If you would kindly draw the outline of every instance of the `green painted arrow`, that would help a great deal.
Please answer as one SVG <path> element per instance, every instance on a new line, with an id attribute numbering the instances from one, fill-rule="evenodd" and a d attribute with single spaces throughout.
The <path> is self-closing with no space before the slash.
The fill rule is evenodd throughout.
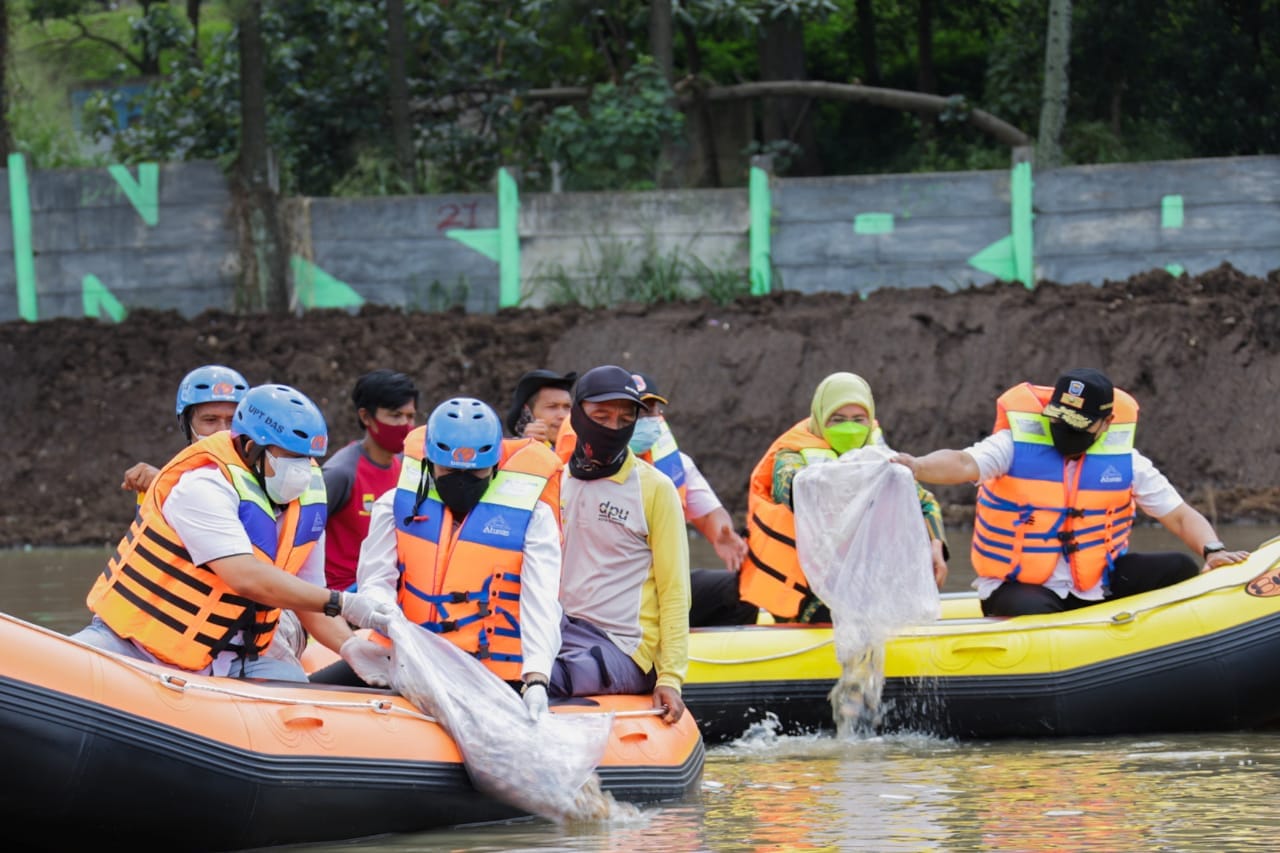
<path id="1" fill-rule="evenodd" d="M 308 309 L 357 307 L 363 304 L 365 300 L 347 284 L 329 274 L 322 269 L 298 255 L 292 255 L 291 260 L 291 268 L 294 279 L 295 289 L 299 304 Z"/>
<path id="2" fill-rule="evenodd" d="M 125 317 L 127 312 L 122 304 L 100 281 L 96 276 L 90 274 L 85 276 L 82 282 L 82 292 L 83 312 L 86 317 L 101 319 L 103 311 L 113 322 L 120 323 Z"/>
<path id="3" fill-rule="evenodd" d="M 157 226 L 159 209 L 158 198 L 158 165 L 154 163 L 143 163 L 138 166 L 138 177 L 136 181 L 125 166 L 119 164 L 110 166 L 108 170 L 145 223 L 150 226 Z"/>
<path id="4" fill-rule="evenodd" d="M 493 261 L 500 262 L 500 231 L 496 228 L 491 229 L 450 229 L 445 232 L 445 236 L 458 242 L 478 252 Z"/>
<path id="5" fill-rule="evenodd" d="M 36 279 L 32 238 L 32 226 L 29 187 L 24 156 L 19 153 L 11 153 L 7 160 L 9 183 L 13 247 L 19 315 L 28 322 L 35 322 L 38 318 Z"/>
<path id="6" fill-rule="evenodd" d="M 770 291 L 772 283 L 771 250 L 771 219 L 772 215 L 771 194 L 768 171 L 753 165 L 749 177 L 749 206 L 750 212 L 749 235 L 749 261 L 750 291 L 753 296 L 767 295 Z"/>
<path id="7" fill-rule="evenodd" d="M 1001 280 L 1006 281 L 1014 280 L 1016 276 L 1016 265 L 1014 261 L 1013 242 L 1013 235 L 1008 235 L 986 247 L 968 259 L 968 264 Z"/>

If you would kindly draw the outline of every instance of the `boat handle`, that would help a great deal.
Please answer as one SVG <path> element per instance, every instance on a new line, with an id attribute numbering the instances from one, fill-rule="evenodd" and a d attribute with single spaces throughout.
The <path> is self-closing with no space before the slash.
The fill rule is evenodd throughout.
<path id="1" fill-rule="evenodd" d="M 1133 621 L 1135 617 L 1135 614 L 1129 611 L 1123 611 L 1113 615 L 1111 618 L 1112 624 L 1124 624 Z"/>
<path id="2" fill-rule="evenodd" d="M 306 707 L 292 706 L 280 709 L 279 715 L 286 726 L 292 728 L 306 728 L 311 729 L 324 727 L 324 719 L 314 707 Z"/>
<path id="3" fill-rule="evenodd" d="M 1010 650 L 1007 644 L 987 643 L 957 644 L 952 646 L 950 650 L 953 653 L 972 653 L 993 652 L 1004 653 Z"/>
<path id="4" fill-rule="evenodd" d="M 625 742 L 641 742 L 648 739 L 648 732 L 644 727 L 636 723 L 626 722 L 615 723 L 615 729 L 619 739 Z"/>

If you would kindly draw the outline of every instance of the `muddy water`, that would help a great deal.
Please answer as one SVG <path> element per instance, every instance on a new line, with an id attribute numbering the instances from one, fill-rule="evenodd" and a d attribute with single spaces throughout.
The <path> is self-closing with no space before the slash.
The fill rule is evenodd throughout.
<path id="1" fill-rule="evenodd" d="M 1280 771 L 1280 733 L 1266 732 L 1085 740 L 956 742 L 909 735 L 842 741 L 830 736 L 781 738 L 762 732 L 709 752 L 701 795 L 692 801 L 651 807 L 634 823 L 566 828 L 535 820 L 307 848 L 376 851 L 615 850 L 619 851 L 811 849 L 889 851 L 1081 850 L 1252 851 L 1274 848 L 1280 825 L 1272 804 Z M 0 551 L 0 610 L 61 631 L 74 631 L 88 619 L 82 598 L 109 555 L 99 549 Z M 1222 527 L 1227 543 L 1250 548 L 1280 532 L 1280 527 Z M 1145 550 L 1179 547 L 1162 530 L 1139 529 L 1135 548 Z M 948 591 L 966 590 L 973 575 L 961 553 L 952 563 Z M 694 565 L 714 566 L 714 554 L 697 537 L 692 544 Z M 953 542 L 966 542 L 964 531 L 955 532 Z"/>

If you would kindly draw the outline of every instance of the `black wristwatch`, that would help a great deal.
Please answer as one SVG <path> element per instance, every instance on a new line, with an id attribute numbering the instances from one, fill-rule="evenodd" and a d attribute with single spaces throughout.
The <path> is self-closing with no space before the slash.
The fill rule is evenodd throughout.
<path id="1" fill-rule="evenodd" d="M 533 678 L 523 683 L 521 687 L 520 693 L 522 697 L 529 688 L 535 685 L 541 685 L 545 689 L 549 687 L 549 681 L 545 678 Z"/>
<path id="2" fill-rule="evenodd" d="M 1202 551 L 1204 559 L 1208 559 L 1209 555 L 1213 553 L 1225 551 L 1227 547 L 1220 541 L 1215 540 L 1204 544 Z"/>
<path id="3" fill-rule="evenodd" d="M 341 615 L 342 605 L 342 594 L 336 590 L 331 590 L 328 602 L 324 605 L 323 612 L 325 616 L 334 617 Z"/>

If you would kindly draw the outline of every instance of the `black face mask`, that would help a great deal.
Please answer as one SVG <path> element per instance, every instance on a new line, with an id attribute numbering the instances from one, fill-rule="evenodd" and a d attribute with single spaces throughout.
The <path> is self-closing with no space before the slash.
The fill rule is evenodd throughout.
<path id="1" fill-rule="evenodd" d="M 634 422 L 620 429 L 612 429 L 599 424 L 589 418 L 580 404 L 575 404 L 571 410 L 570 422 L 577 436 L 576 446 L 569 462 L 570 473 L 578 479 L 591 480 L 607 477 L 617 473 L 625 462 L 629 443 L 635 428 Z"/>
<path id="2" fill-rule="evenodd" d="M 1074 429 L 1061 422 L 1050 421 L 1049 425 L 1051 437 L 1055 449 L 1065 457 L 1071 458 L 1086 452 L 1096 440 L 1098 436 L 1086 431 Z"/>
<path id="3" fill-rule="evenodd" d="M 478 478 L 465 471 L 457 471 L 435 478 L 435 486 L 443 503 L 450 511 L 455 520 L 461 520 L 477 505 L 490 484 L 490 477 Z"/>

